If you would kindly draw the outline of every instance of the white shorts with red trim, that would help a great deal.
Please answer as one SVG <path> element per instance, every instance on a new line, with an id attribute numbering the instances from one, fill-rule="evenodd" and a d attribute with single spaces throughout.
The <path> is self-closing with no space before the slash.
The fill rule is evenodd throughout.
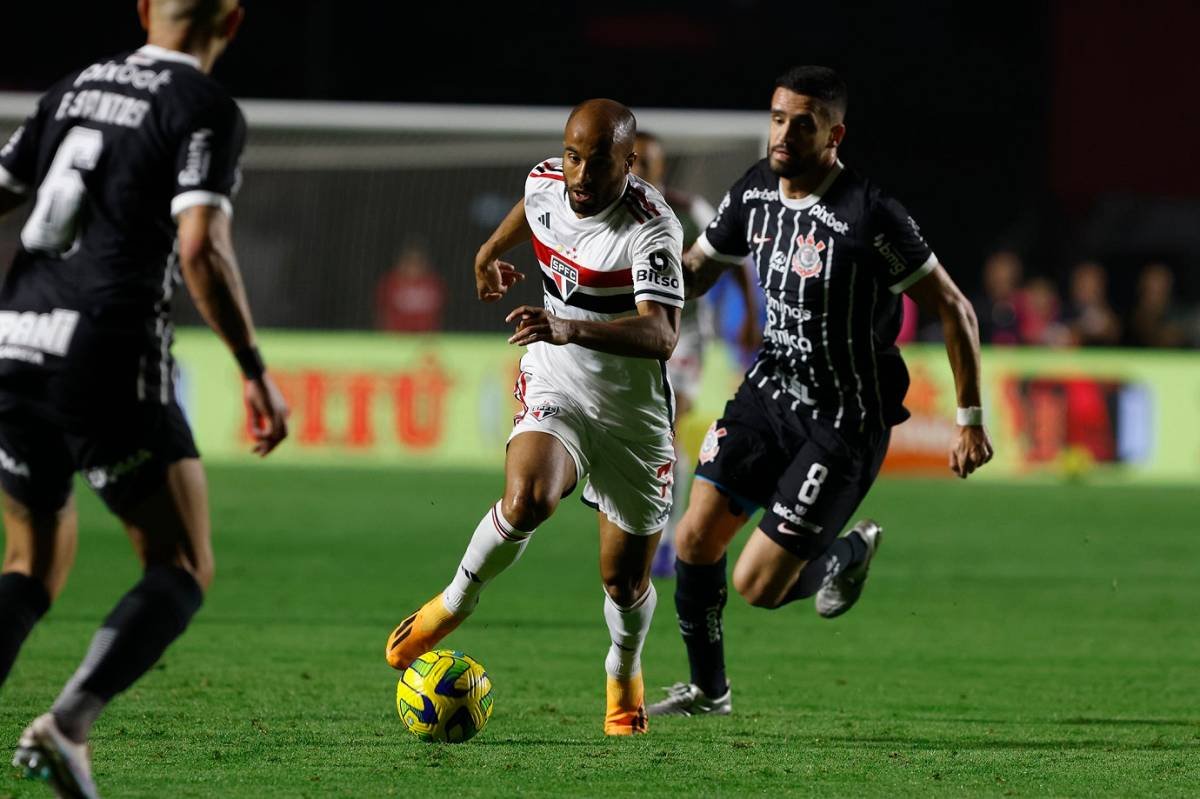
<path id="1" fill-rule="evenodd" d="M 675 454 L 669 430 L 665 430 L 659 438 L 641 441 L 630 441 L 619 438 L 587 416 L 566 394 L 538 382 L 523 373 L 518 383 L 518 398 L 525 408 L 516 418 L 509 441 L 523 433 L 536 432 L 553 435 L 567 450 L 575 464 L 577 480 L 585 482 L 581 499 L 587 505 L 603 513 L 622 530 L 634 535 L 650 535 L 663 529 L 670 515 L 672 504 L 673 469 Z"/>

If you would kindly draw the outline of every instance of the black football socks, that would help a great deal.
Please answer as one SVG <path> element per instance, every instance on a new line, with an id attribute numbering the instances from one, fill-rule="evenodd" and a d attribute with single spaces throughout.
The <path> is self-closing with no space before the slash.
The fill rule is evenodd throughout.
<path id="1" fill-rule="evenodd" d="M 24 641 L 36 623 L 46 612 L 50 605 L 50 597 L 40 580 L 15 572 L 0 574 L 0 686 L 4 683 Z"/>
<path id="2" fill-rule="evenodd" d="M 813 596 L 826 582 L 835 578 L 842 573 L 863 563 L 867 556 L 868 546 L 857 531 L 852 531 L 848 535 L 838 538 L 821 554 L 807 563 L 780 606 Z"/>
<path id="3" fill-rule="evenodd" d="M 105 705 L 115 696 L 129 687 L 155 664 L 169 645 L 183 632 L 202 602 L 203 596 L 200 586 L 186 570 L 173 566 L 156 565 L 147 568 L 141 581 L 118 602 L 94 637 L 85 658 L 52 707 L 52 712 L 59 727 L 67 736 L 78 742 L 86 740 L 90 728 Z"/>
<path id="4" fill-rule="evenodd" d="M 679 628 L 687 651 L 691 673 L 691 682 L 697 685 L 710 699 L 725 695 L 728 686 L 725 669 L 722 615 L 728 596 L 726 577 L 726 559 L 723 555 L 721 560 L 711 565 L 693 565 L 676 558 L 675 567 L 677 576 L 675 598 Z"/>

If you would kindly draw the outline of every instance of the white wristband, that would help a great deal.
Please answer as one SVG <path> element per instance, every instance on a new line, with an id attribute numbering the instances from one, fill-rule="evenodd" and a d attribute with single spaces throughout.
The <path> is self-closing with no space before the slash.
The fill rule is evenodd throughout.
<path id="1" fill-rule="evenodd" d="M 981 407 L 975 406 L 969 407 L 959 407 L 957 410 L 956 421 L 959 426 L 982 426 L 983 422 L 983 411 Z"/>

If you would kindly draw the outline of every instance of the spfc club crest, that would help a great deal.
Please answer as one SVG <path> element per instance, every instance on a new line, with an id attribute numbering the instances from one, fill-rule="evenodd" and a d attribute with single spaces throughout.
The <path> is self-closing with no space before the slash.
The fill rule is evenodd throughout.
<path id="1" fill-rule="evenodd" d="M 558 415 L 560 408 L 547 402 L 543 402 L 529 410 L 529 415 L 539 422 L 550 417 Z"/>
<path id="2" fill-rule="evenodd" d="M 718 427 L 715 421 L 708 430 L 703 440 L 699 455 L 699 463 L 704 464 L 712 462 L 716 457 L 719 452 L 721 439 L 727 435 L 727 430 L 722 427 Z"/>
<path id="3" fill-rule="evenodd" d="M 550 266 L 554 282 L 562 299 L 566 300 L 578 286 L 579 274 L 577 269 L 556 257 L 552 256 L 550 260 Z"/>
<path id="4" fill-rule="evenodd" d="M 793 256 L 791 264 L 792 271 L 804 278 L 810 278 L 819 274 L 822 269 L 821 253 L 827 248 L 824 241 L 819 242 L 815 240 L 811 230 L 806 236 L 799 236 L 796 240 L 797 250 Z"/>

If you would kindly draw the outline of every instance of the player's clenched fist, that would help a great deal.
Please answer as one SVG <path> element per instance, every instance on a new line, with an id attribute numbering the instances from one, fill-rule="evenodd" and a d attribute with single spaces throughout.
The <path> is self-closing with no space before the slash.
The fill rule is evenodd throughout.
<path id="1" fill-rule="evenodd" d="M 510 312 L 505 321 L 516 324 L 516 332 L 507 340 L 510 344 L 525 346 L 539 341 L 559 345 L 568 344 L 570 329 L 570 321 L 558 317 L 539 307 L 522 306 Z"/>
<path id="2" fill-rule="evenodd" d="M 481 262 L 477 261 L 475 265 L 475 273 L 478 298 L 485 302 L 493 302 L 502 298 L 515 283 L 524 279 L 524 275 L 511 264 L 497 259 L 488 259 Z"/>
<path id="3" fill-rule="evenodd" d="M 981 426 L 961 426 L 959 430 L 958 438 L 950 453 L 950 468 L 958 476 L 965 479 L 968 475 L 988 462 L 992 459 L 994 452 L 992 445 L 985 429 Z"/>

